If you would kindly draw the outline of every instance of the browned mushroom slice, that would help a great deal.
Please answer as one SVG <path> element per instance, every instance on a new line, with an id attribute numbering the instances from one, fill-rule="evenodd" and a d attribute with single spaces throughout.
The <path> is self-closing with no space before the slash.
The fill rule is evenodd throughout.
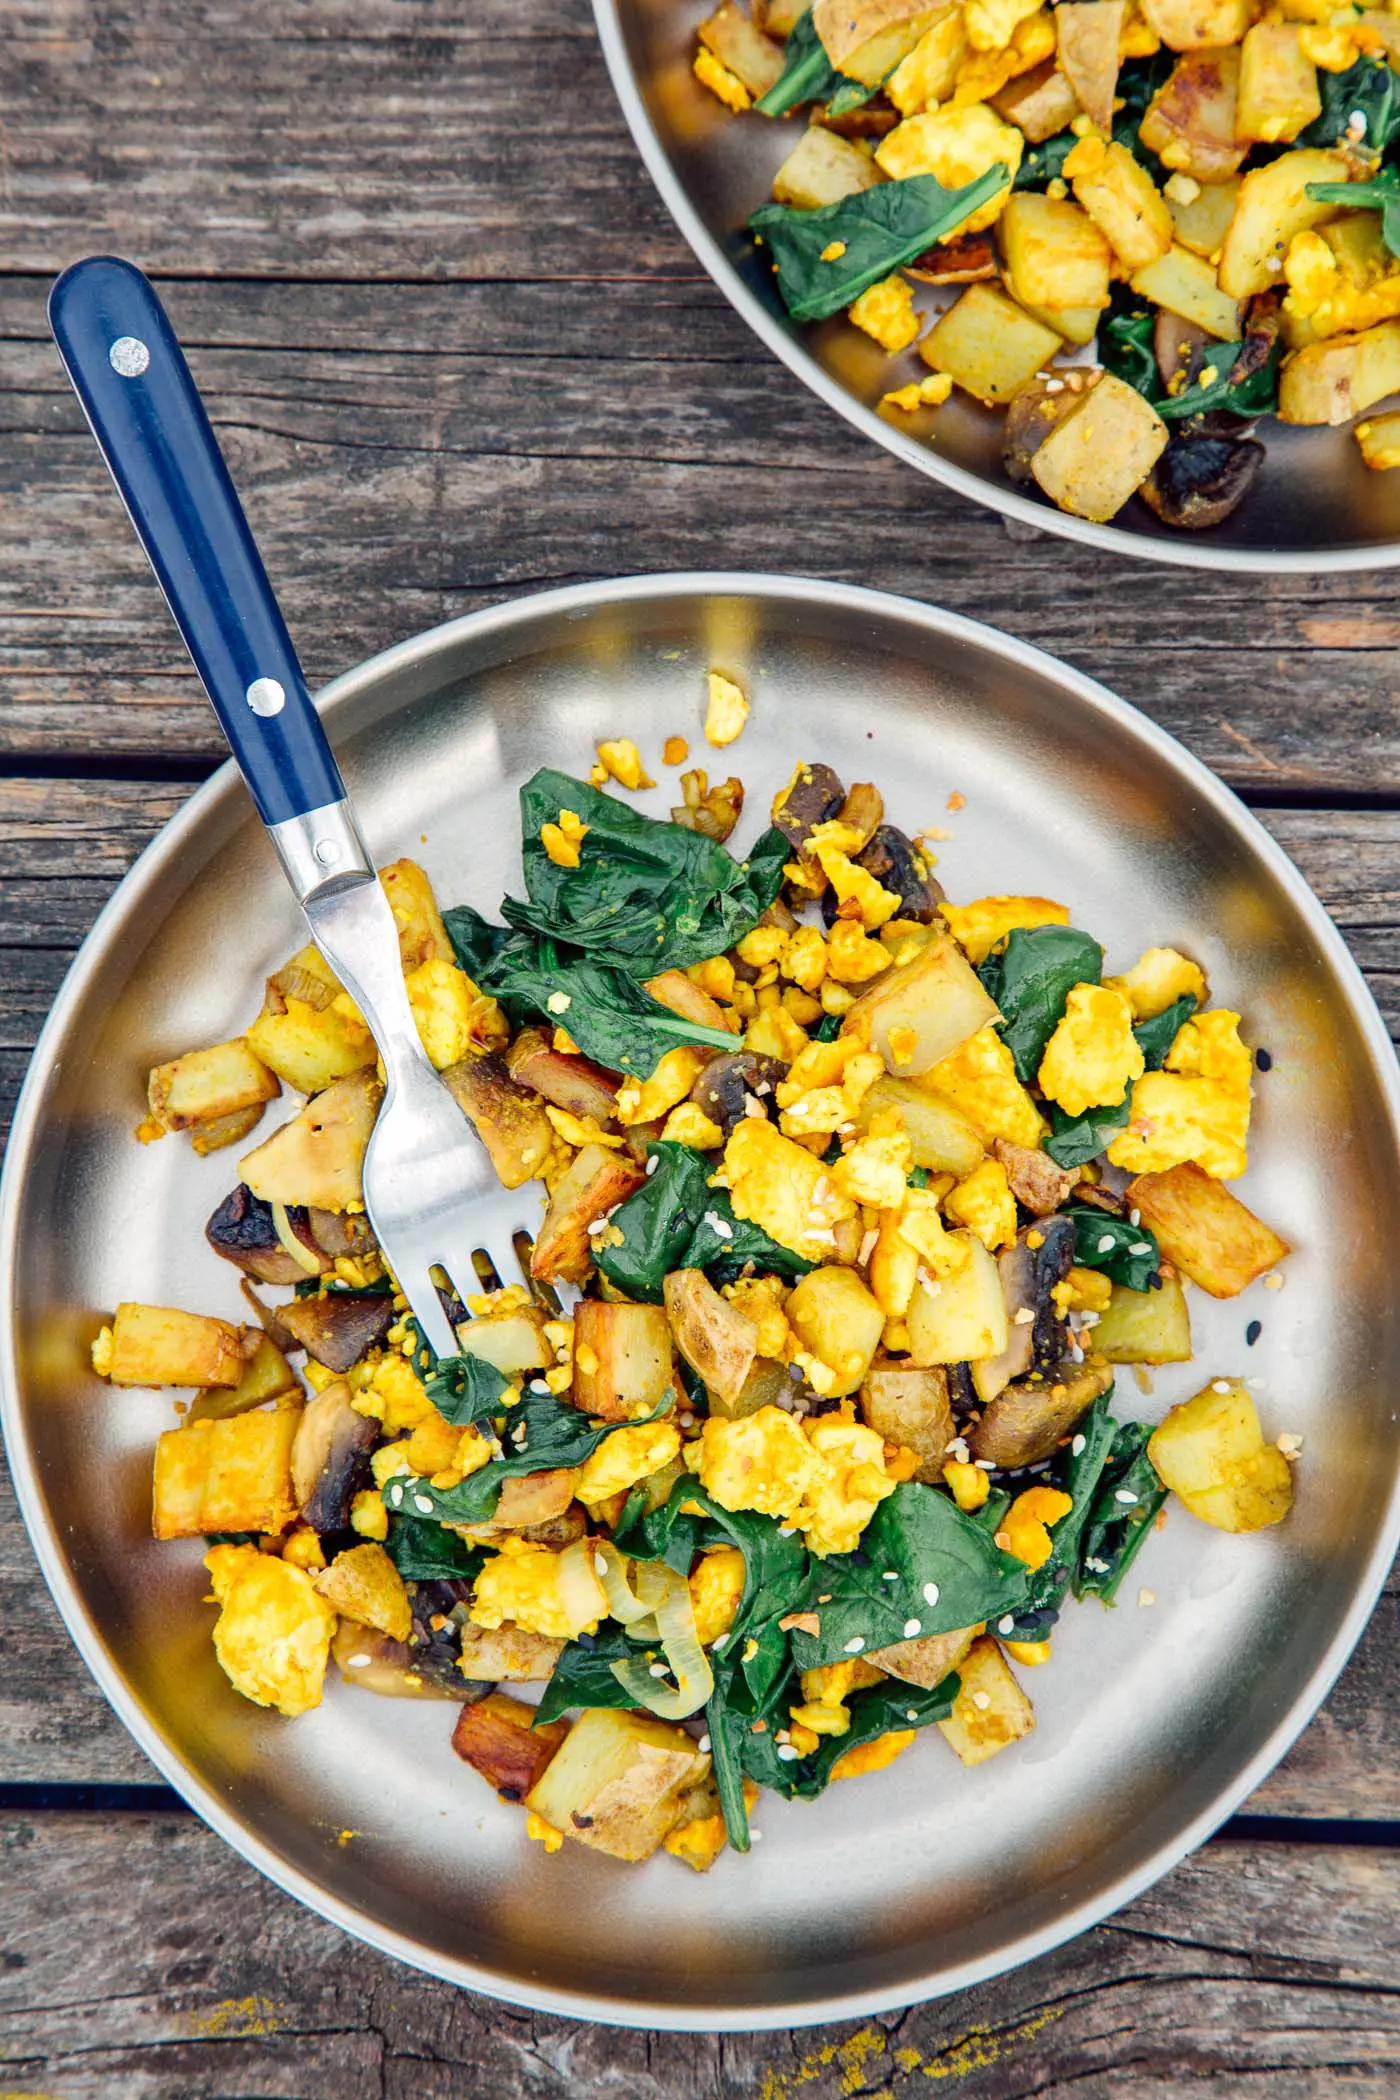
<path id="1" fill-rule="evenodd" d="M 900 898 L 899 917 L 923 924 L 934 923 L 945 894 L 906 834 L 894 826 L 881 823 L 858 858 L 859 864 L 888 890 Z M 823 915 L 829 925 L 836 915 L 830 908 L 832 892 L 823 897 Z"/>
<path id="2" fill-rule="evenodd" d="M 728 1137 L 739 1122 L 757 1110 L 771 1120 L 776 1114 L 776 1086 L 786 1075 L 787 1067 L 779 1061 L 748 1050 L 718 1055 L 707 1064 L 692 1088 L 690 1097 Z"/>
<path id="3" fill-rule="evenodd" d="M 790 841 L 799 857 L 817 824 L 834 820 L 845 801 L 845 789 L 834 769 L 825 764 L 800 762 L 787 785 L 774 800 L 771 813 L 773 823 Z M 814 891 L 825 883 L 820 870 L 812 867 L 810 888 Z"/>
<path id="4" fill-rule="evenodd" d="M 1061 1168 L 1043 1151 L 1022 1146 L 1004 1139 L 993 1141 L 993 1154 L 1005 1171 L 1010 1189 L 1017 1202 L 1037 1217 L 1047 1217 L 1059 1210 L 1081 1179 L 1081 1168 Z"/>
<path id="5" fill-rule="evenodd" d="M 1076 406 L 1086 386 L 1091 385 L 1097 374 L 1072 369 L 1032 380 L 1013 395 L 1004 418 L 1002 440 L 1002 462 L 1010 480 L 1030 487 L 1034 480 L 1031 462 L 1042 444 Z"/>
<path id="6" fill-rule="evenodd" d="M 467 1682 L 453 1666 L 451 1675 L 424 1667 L 424 1659 L 415 1646 L 343 1618 L 332 1641 L 331 1654 L 346 1682 L 376 1695 L 407 1699 L 451 1699 L 458 1702 L 487 1697 L 489 1684 Z"/>
<path id="7" fill-rule="evenodd" d="M 377 1251 L 378 1243 L 367 1215 L 361 1212 L 340 1212 L 310 1206 L 306 1214 L 310 1245 L 333 1260 L 340 1258 L 360 1259 Z"/>
<path id="8" fill-rule="evenodd" d="M 352 1408 L 349 1387 L 339 1378 L 312 1398 L 299 1420 L 291 1450 L 292 1483 L 304 1521 L 319 1534 L 345 1529 L 354 1495 L 366 1481 L 369 1455 L 379 1437 L 380 1425 L 374 1418 L 360 1415 Z"/>
<path id="9" fill-rule="evenodd" d="M 314 1258 L 325 1272 L 333 1266 L 330 1258 L 320 1256 L 311 1241 L 307 1213 L 299 1207 L 289 1207 L 285 1214 L 289 1226 L 308 1253 L 308 1260 L 300 1261 L 286 1246 L 276 1230 L 271 1204 L 254 1195 L 244 1183 L 238 1184 L 211 1215 L 205 1229 L 206 1239 L 215 1252 L 239 1266 L 245 1273 L 270 1284 L 290 1284 L 304 1280 Z"/>
<path id="10" fill-rule="evenodd" d="M 1082 1366 L 1063 1365 L 1059 1376 L 1035 1377 L 1009 1386 L 987 1405 L 981 1419 L 965 1433 L 971 1455 L 1004 1469 L 1021 1468 L 1051 1457 L 1092 1403 L 1113 1382 L 1112 1368 L 1100 1359 L 1089 1358 Z"/>
<path id="11" fill-rule="evenodd" d="M 996 252 L 990 234 L 969 235 L 932 246 L 904 267 L 909 276 L 933 285 L 959 284 L 994 279 L 998 273 Z"/>
<path id="12" fill-rule="evenodd" d="M 1227 437 L 1185 430 L 1174 433 L 1139 490 L 1143 499 L 1163 523 L 1180 529 L 1203 530 L 1220 524 L 1233 513 L 1250 492 L 1265 462 L 1265 447 L 1251 436 Z"/>
<path id="13" fill-rule="evenodd" d="M 294 1301 L 280 1308 L 281 1322 L 312 1358 L 339 1374 L 347 1372 L 385 1335 L 395 1316 L 392 1300 L 387 1292 L 333 1291 Z"/>

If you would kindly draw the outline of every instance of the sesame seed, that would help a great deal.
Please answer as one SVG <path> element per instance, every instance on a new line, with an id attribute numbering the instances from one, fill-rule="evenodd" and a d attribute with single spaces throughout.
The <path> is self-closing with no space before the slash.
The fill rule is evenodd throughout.
<path id="1" fill-rule="evenodd" d="M 1097 1243 L 1097 1252 L 1102 1253 L 1107 1253 L 1112 1251 L 1115 1245 L 1114 1237 L 1110 1234 L 1105 1234 L 1100 1237 Z"/>
<path id="2" fill-rule="evenodd" d="M 906 1640 L 914 1638 L 919 1635 L 922 1629 L 921 1621 L 917 1618 L 911 1618 L 904 1623 L 903 1636 Z"/>
<path id="3" fill-rule="evenodd" d="M 1126 1252 L 1131 1256 L 1139 1256 L 1151 1254 L 1153 1250 L 1150 1242 L 1136 1242 L 1129 1245 Z"/>
<path id="4" fill-rule="evenodd" d="M 1216 1394 L 1227 1395 L 1232 1391 L 1230 1381 L 1218 1379 L 1212 1382 L 1212 1389 Z"/>
<path id="5" fill-rule="evenodd" d="M 761 1831 L 755 1828 L 750 1828 L 749 1835 L 751 1843 L 756 1843 L 761 1841 L 763 1835 Z"/>
<path id="6" fill-rule="evenodd" d="M 981 1459 L 978 1459 L 973 1462 L 976 1467 L 987 1472 L 991 1472 L 996 1470 L 995 1462 Z"/>
<path id="7" fill-rule="evenodd" d="M 1136 1505 L 1139 1499 L 1135 1492 L 1127 1489 L 1120 1489 L 1115 1492 L 1114 1500 L 1123 1505 Z"/>
<path id="8" fill-rule="evenodd" d="M 1245 1338 L 1246 1346 L 1253 1347 L 1259 1340 L 1262 1330 L 1262 1323 L 1256 1319 L 1248 1323 L 1245 1332 Z"/>
<path id="9" fill-rule="evenodd" d="M 401 1483 L 394 1483 L 390 1490 L 390 1498 L 396 1507 L 402 1503 L 404 1489 Z"/>
<path id="10" fill-rule="evenodd" d="M 1096 1573 L 1106 1573 L 1110 1571 L 1110 1563 L 1099 1558 L 1091 1556 L 1086 1556 L 1084 1567 Z"/>
<path id="11" fill-rule="evenodd" d="M 916 1722 L 919 1718 L 918 1710 L 913 1708 L 905 1710 L 905 1718 L 912 1722 Z"/>
<path id="12" fill-rule="evenodd" d="M 1081 1316 L 1080 1323 L 1081 1329 L 1091 1329 L 1100 1323 L 1101 1315 L 1097 1312 L 1086 1312 Z"/>
<path id="13" fill-rule="evenodd" d="M 546 1003 L 547 1009 L 551 1014 L 558 1015 L 562 1014 L 568 1010 L 572 1004 L 571 995 L 561 990 L 551 993 L 548 997 Z"/>
<path id="14" fill-rule="evenodd" d="M 414 1499 L 415 1508 L 422 1514 L 430 1516 L 433 1512 L 433 1502 L 429 1497 L 415 1494 Z"/>
<path id="15" fill-rule="evenodd" d="M 1075 1435 L 1071 1443 L 1071 1455 L 1077 1457 L 1086 1449 L 1087 1441 L 1084 1435 L 1080 1433 Z"/>
<path id="16" fill-rule="evenodd" d="M 660 1163 L 660 1159 L 658 1154 L 652 1154 L 649 1158 L 646 1165 L 645 1173 L 648 1178 L 655 1173 Z"/>
<path id="17" fill-rule="evenodd" d="M 778 1531 L 778 1535 L 784 1537 L 789 1537 L 795 1535 L 796 1527 L 791 1524 L 780 1526 Z"/>
<path id="18" fill-rule="evenodd" d="M 1255 1057 L 1256 1066 L 1262 1072 L 1267 1072 L 1272 1069 L 1273 1061 L 1269 1052 L 1261 1047 L 1256 1050 Z"/>
<path id="19" fill-rule="evenodd" d="M 730 1637 L 729 1633 L 722 1633 L 712 1642 L 712 1647 L 715 1652 L 718 1652 L 728 1644 Z"/>
<path id="20" fill-rule="evenodd" d="M 667 1666 L 663 1663 L 655 1663 L 650 1666 L 649 1673 L 651 1677 L 659 1679 L 665 1677 L 667 1673 Z"/>
<path id="21" fill-rule="evenodd" d="M 776 1754 L 779 1760 L 786 1762 L 796 1761 L 801 1753 L 789 1743 L 778 1745 Z"/>
<path id="22" fill-rule="evenodd" d="M 1132 1227 L 1136 1228 L 1140 1226 L 1141 1222 L 1141 1214 L 1140 1209 L 1134 1208 L 1129 1211 L 1129 1222 Z"/>
<path id="23" fill-rule="evenodd" d="M 348 1658 L 347 1667 L 367 1667 L 371 1661 L 370 1655 L 366 1653 L 358 1653 Z"/>
<path id="24" fill-rule="evenodd" d="M 1014 1615 L 1006 1614 L 999 1620 L 997 1629 L 1000 1634 L 1007 1635 L 1013 1632 L 1015 1624 Z"/>
<path id="25" fill-rule="evenodd" d="M 865 1647 L 865 1640 L 863 1636 L 855 1635 L 844 1644 L 844 1652 L 854 1654 L 859 1652 Z"/>
<path id="26" fill-rule="evenodd" d="M 936 1606 L 939 1600 L 940 1592 L 937 1583 L 929 1582 L 924 1585 L 922 1592 L 925 1602 L 931 1607 Z"/>
<path id="27" fill-rule="evenodd" d="M 549 1390 L 547 1383 L 543 1378 L 536 1378 L 530 1381 L 528 1390 L 533 1393 L 539 1395 L 547 1394 Z"/>
<path id="28" fill-rule="evenodd" d="M 867 1264 L 879 1238 L 878 1230 L 872 1229 L 867 1231 L 862 1240 L 858 1255 L 857 1266 L 863 1266 Z"/>
<path id="29" fill-rule="evenodd" d="M 972 1703 L 979 1711 L 986 1711 L 991 1705 L 990 1696 L 985 1692 L 980 1691 L 972 1694 Z"/>
<path id="30" fill-rule="evenodd" d="M 1144 1587 L 1139 1589 L 1137 1602 L 1140 1608 L 1149 1608 L 1155 1604 L 1156 1600 L 1155 1592 L 1148 1588 Z"/>
<path id="31" fill-rule="evenodd" d="M 698 1740 L 698 1748 L 700 1752 L 705 1753 L 709 1752 L 712 1746 L 711 1741 L 711 1736 L 707 1733 L 703 1733 Z"/>
<path id="32" fill-rule="evenodd" d="M 949 1442 L 946 1448 L 946 1455 L 963 1464 L 969 1463 L 969 1453 L 965 1438 L 958 1436 Z"/>
<path id="33" fill-rule="evenodd" d="M 1015 1312 L 1012 1323 L 1021 1326 L 1033 1324 L 1036 1316 L 1033 1307 L 1022 1307 Z"/>

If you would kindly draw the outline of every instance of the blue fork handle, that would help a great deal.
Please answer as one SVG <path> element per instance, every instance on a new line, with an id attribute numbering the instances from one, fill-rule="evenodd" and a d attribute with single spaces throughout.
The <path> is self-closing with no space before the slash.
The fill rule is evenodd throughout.
<path id="1" fill-rule="evenodd" d="M 157 293 L 141 271 L 118 257 L 93 257 L 76 263 L 58 278 L 49 297 L 49 320 L 65 367 L 264 823 L 274 827 L 342 802 L 346 791 L 201 399 Z"/>

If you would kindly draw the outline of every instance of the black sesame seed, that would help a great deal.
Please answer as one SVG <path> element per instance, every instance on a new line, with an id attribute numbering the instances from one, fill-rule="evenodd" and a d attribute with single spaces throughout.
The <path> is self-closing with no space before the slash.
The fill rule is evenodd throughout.
<path id="1" fill-rule="evenodd" d="M 1270 1053 L 1265 1049 L 1261 1047 L 1256 1050 L 1255 1057 L 1256 1066 L 1262 1072 L 1267 1072 L 1272 1069 L 1273 1061 Z"/>
<path id="2" fill-rule="evenodd" d="M 1246 1346 L 1252 1347 L 1258 1342 L 1262 1329 L 1262 1323 L 1256 1319 L 1248 1323 L 1245 1333 Z"/>

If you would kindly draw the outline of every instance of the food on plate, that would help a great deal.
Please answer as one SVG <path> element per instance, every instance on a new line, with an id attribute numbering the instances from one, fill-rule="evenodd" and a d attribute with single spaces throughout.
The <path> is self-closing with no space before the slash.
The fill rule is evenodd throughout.
<path id="1" fill-rule="evenodd" d="M 118 1386 L 192 1389 L 154 1448 L 154 1534 L 205 1543 L 216 1656 L 240 1694 L 290 1717 L 319 1705 L 327 1677 L 381 1696 L 456 1701 L 453 1746 L 551 1851 L 571 1841 L 629 1863 L 662 1851 L 698 1870 L 749 1844 L 763 1791 L 808 1801 L 834 1781 L 882 1772 L 932 1723 L 969 1767 L 1012 1748 L 1036 1723 L 1018 1668 L 1045 1664 L 1070 1595 L 1113 1603 L 1173 1492 L 1192 1517 L 1225 1532 L 1254 1531 L 1287 1515 L 1297 1438 L 1269 1442 L 1247 1383 L 1220 1374 L 1154 1424 L 1132 1419 L 1114 1395 L 1115 1369 L 1192 1364 L 1192 1292 L 1228 1299 L 1273 1275 L 1288 1245 L 1225 1184 L 1247 1168 L 1254 1057 L 1190 954 L 1157 944 L 1106 974 L 1104 950 L 1062 901 L 1034 894 L 945 897 L 927 837 L 889 822 L 881 789 L 805 760 L 777 787 L 768 828 L 736 856 L 703 786 L 660 822 L 625 798 L 652 785 L 636 743 L 604 743 L 592 783 L 545 769 L 521 789 L 523 889 L 492 922 L 470 904 L 440 911 L 425 871 L 404 860 L 383 871 L 423 1044 L 534 1226 L 519 1280 L 490 1274 L 464 1303 L 443 1285 L 459 1353 L 437 1360 L 398 1293 L 365 1214 L 360 1171 L 382 1091 L 354 1003 L 312 948 L 275 971 L 244 1036 L 168 1060 L 151 1075 L 150 1102 L 180 1107 L 142 1138 L 224 1139 L 229 1120 L 287 1093 L 308 1097 L 243 1152 L 234 1191 L 210 1187 L 207 1243 L 239 1273 L 245 1319 L 125 1301 L 96 1333 L 93 1368 Z"/>
<path id="2" fill-rule="evenodd" d="M 931 6 L 862 0 L 778 8 L 725 0 L 699 27 L 695 75 L 743 123 L 789 119 L 793 139 L 749 228 L 795 322 L 847 321 L 873 340 L 891 362 L 870 388 L 885 412 L 929 434 L 953 391 L 1005 412 L 1005 472 L 1073 515 L 1107 522 L 1136 494 L 1167 526 L 1208 530 L 1245 501 L 1265 462 L 1258 422 L 1344 425 L 1400 389 L 1400 31 L 1384 8 L 1364 1 L 1337 14 L 1299 2 L 1266 11 L 1238 0 L 942 0 Z M 1400 463 L 1390 417 L 1356 425 L 1363 461 L 1377 471 Z"/>

